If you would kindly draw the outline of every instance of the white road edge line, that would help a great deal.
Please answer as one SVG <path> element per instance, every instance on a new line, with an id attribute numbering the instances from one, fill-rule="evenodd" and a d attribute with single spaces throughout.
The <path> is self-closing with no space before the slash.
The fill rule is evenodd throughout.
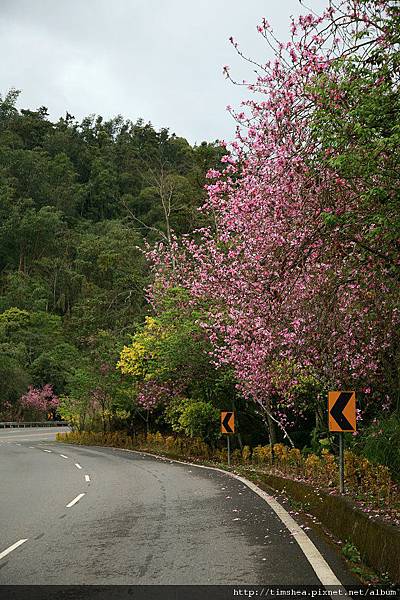
<path id="1" fill-rule="evenodd" d="M 66 506 L 66 508 L 69 508 L 76 504 L 85 494 L 86 493 L 81 493 L 69 503 Z"/>
<path id="2" fill-rule="evenodd" d="M 23 544 L 27 541 L 28 541 L 28 537 L 27 539 L 21 539 L 2 552 L 0 554 L 0 560 L 6 556 L 14 550 Z"/>
<path id="3" fill-rule="evenodd" d="M 82 469 L 81 465 L 79 463 L 75 463 L 76 468 L 81 469 Z"/>
<path id="4" fill-rule="evenodd" d="M 60 454 L 60 458 L 61 457 L 65 459 L 69 459 L 68 458 L 66 455 L 62 454 Z"/>
<path id="5" fill-rule="evenodd" d="M 278 501 L 260 488 L 250 481 L 240 476 L 228 471 L 215 467 L 210 467 L 182 461 L 168 459 L 173 462 L 193 467 L 217 471 L 229 476 L 241 482 L 263 499 L 272 509 L 290 532 L 304 554 L 313 570 L 324 587 L 335 586 L 340 586 L 343 599 L 348 597 L 345 589 L 315 545 L 304 531 Z M 139 451 L 117 448 L 120 450 L 153 457 L 164 460 L 167 457 Z"/>
<path id="6" fill-rule="evenodd" d="M 254 484 L 239 476 L 234 477 L 243 483 L 268 503 L 277 516 L 281 520 L 297 542 L 320 581 L 325 586 L 343 586 L 328 564 L 314 544 L 305 532 L 278 501 Z"/>
<path id="7" fill-rule="evenodd" d="M 86 474 L 85 476 L 85 480 L 86 482 L 90 482 L 90 476 Z"/>

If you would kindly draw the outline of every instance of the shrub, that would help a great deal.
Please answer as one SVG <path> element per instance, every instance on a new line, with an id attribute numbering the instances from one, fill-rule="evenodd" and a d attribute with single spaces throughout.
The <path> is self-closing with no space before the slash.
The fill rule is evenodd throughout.
<path id="1" fill-rule="evenodd" d="M 239 464 L 242 462 L 242 453 L 240 449 L 234 449 L 232 453 L 232 462 Z"/>
<path id="2" fill-rule="evenodd" d="M 199 438 L 203 439 L 205 443 L 214 444 L 220 436 L 219 419 L 219 411 L 209 402 L 199 401 L 182 397 L 175 399 L 170 403 L 165 412 L 166 420 L 171 426 L 173 431 L 177 433 L 182 433 L 192 438 Z"/>
<path id="3" fill-rule="evenodd" d="M 244 445 L 242 452 L 242 456 L 243 462 L 248 463 L 251 457 L 251 452 L 250 447 L 246 445 L 245 447 Z"/>
<path id="4" fill-rule="evenodd" d="M 307 458 L 305 462 L 305 472 L 306 476 L 310 477 L 314 477 L 318 478 L 321 468 L 321 461 L 319 457 L 314 454 L 310 454 Z"/>
<path id="5" fill-rule="evenodd" d="M 377 420 L 358 437 L 354 447 L 355 451 L 364 456 L 373 463 L 383 465 L 389 468 L 394 478 L 400 481 L 400 413 L 396 413 L 386 419 Z"/>
<path id="6" fill-rule="evenodd" d="M 271 462 L 271 450 L 270 446 L 259 446 L 261 445 L 257 446 L 253 449 L 252 458 L 254 463 L 257 464 L 270 464 Z"/>

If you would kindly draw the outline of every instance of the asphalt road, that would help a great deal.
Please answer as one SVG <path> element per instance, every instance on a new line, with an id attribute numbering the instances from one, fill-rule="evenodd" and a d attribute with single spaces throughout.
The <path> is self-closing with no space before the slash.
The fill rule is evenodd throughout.
<path id="1" fill-rule="evenodd" d="M 0 585 L 50 584 L 239 584 L 320 584 L 320 572 L 316 573 L 298 542 L 298 537 L 289 531 L 270 505 L 241 482 L 219 472 L 118 450 L 72 446 L 53 442 L 56 430 L 0 430 Z M 341 583 L 355 583 L 337 553 L 312 531 L 307 532 Z"/>

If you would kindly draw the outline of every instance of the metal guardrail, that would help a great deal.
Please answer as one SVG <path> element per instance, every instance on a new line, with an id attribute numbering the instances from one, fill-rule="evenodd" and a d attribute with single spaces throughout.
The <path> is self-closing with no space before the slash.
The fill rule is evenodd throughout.
<path id="1" fill-rule="evenodd" d="M 16 428 L 37 427 L 52 427 L 69 426 L 69 423 L 64 421 L 46 421 L 44 422 L 0 422 L 0 428 Z"/>

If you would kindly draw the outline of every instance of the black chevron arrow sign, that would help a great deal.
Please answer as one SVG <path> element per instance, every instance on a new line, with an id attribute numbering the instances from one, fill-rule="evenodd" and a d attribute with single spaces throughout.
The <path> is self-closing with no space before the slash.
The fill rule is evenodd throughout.
<path id="1" fill-rule="evenodd" d="M 234 412 L 225 412 L 221 413 L 221 432 L 224 433 L 234 433 Z"/>
<path id="2" fill-rule="evenodd" d="M 342 431 L 355 431 L 355 413 L 352 419 L 353 423 L 352 424 L 348 419 L 343 413 L 350 401 L 354 399 L 354 410 L 355 406 L 354 392 L 349 392 L 343 391 L 337 393 L 337 396 L 331 404 L 330 409 L 330 415 L 332 419 L 333 419 L 337 426 L 330 427 L 331 430 Z M 335 394 L 333 391 L 331 394 Z"/>

